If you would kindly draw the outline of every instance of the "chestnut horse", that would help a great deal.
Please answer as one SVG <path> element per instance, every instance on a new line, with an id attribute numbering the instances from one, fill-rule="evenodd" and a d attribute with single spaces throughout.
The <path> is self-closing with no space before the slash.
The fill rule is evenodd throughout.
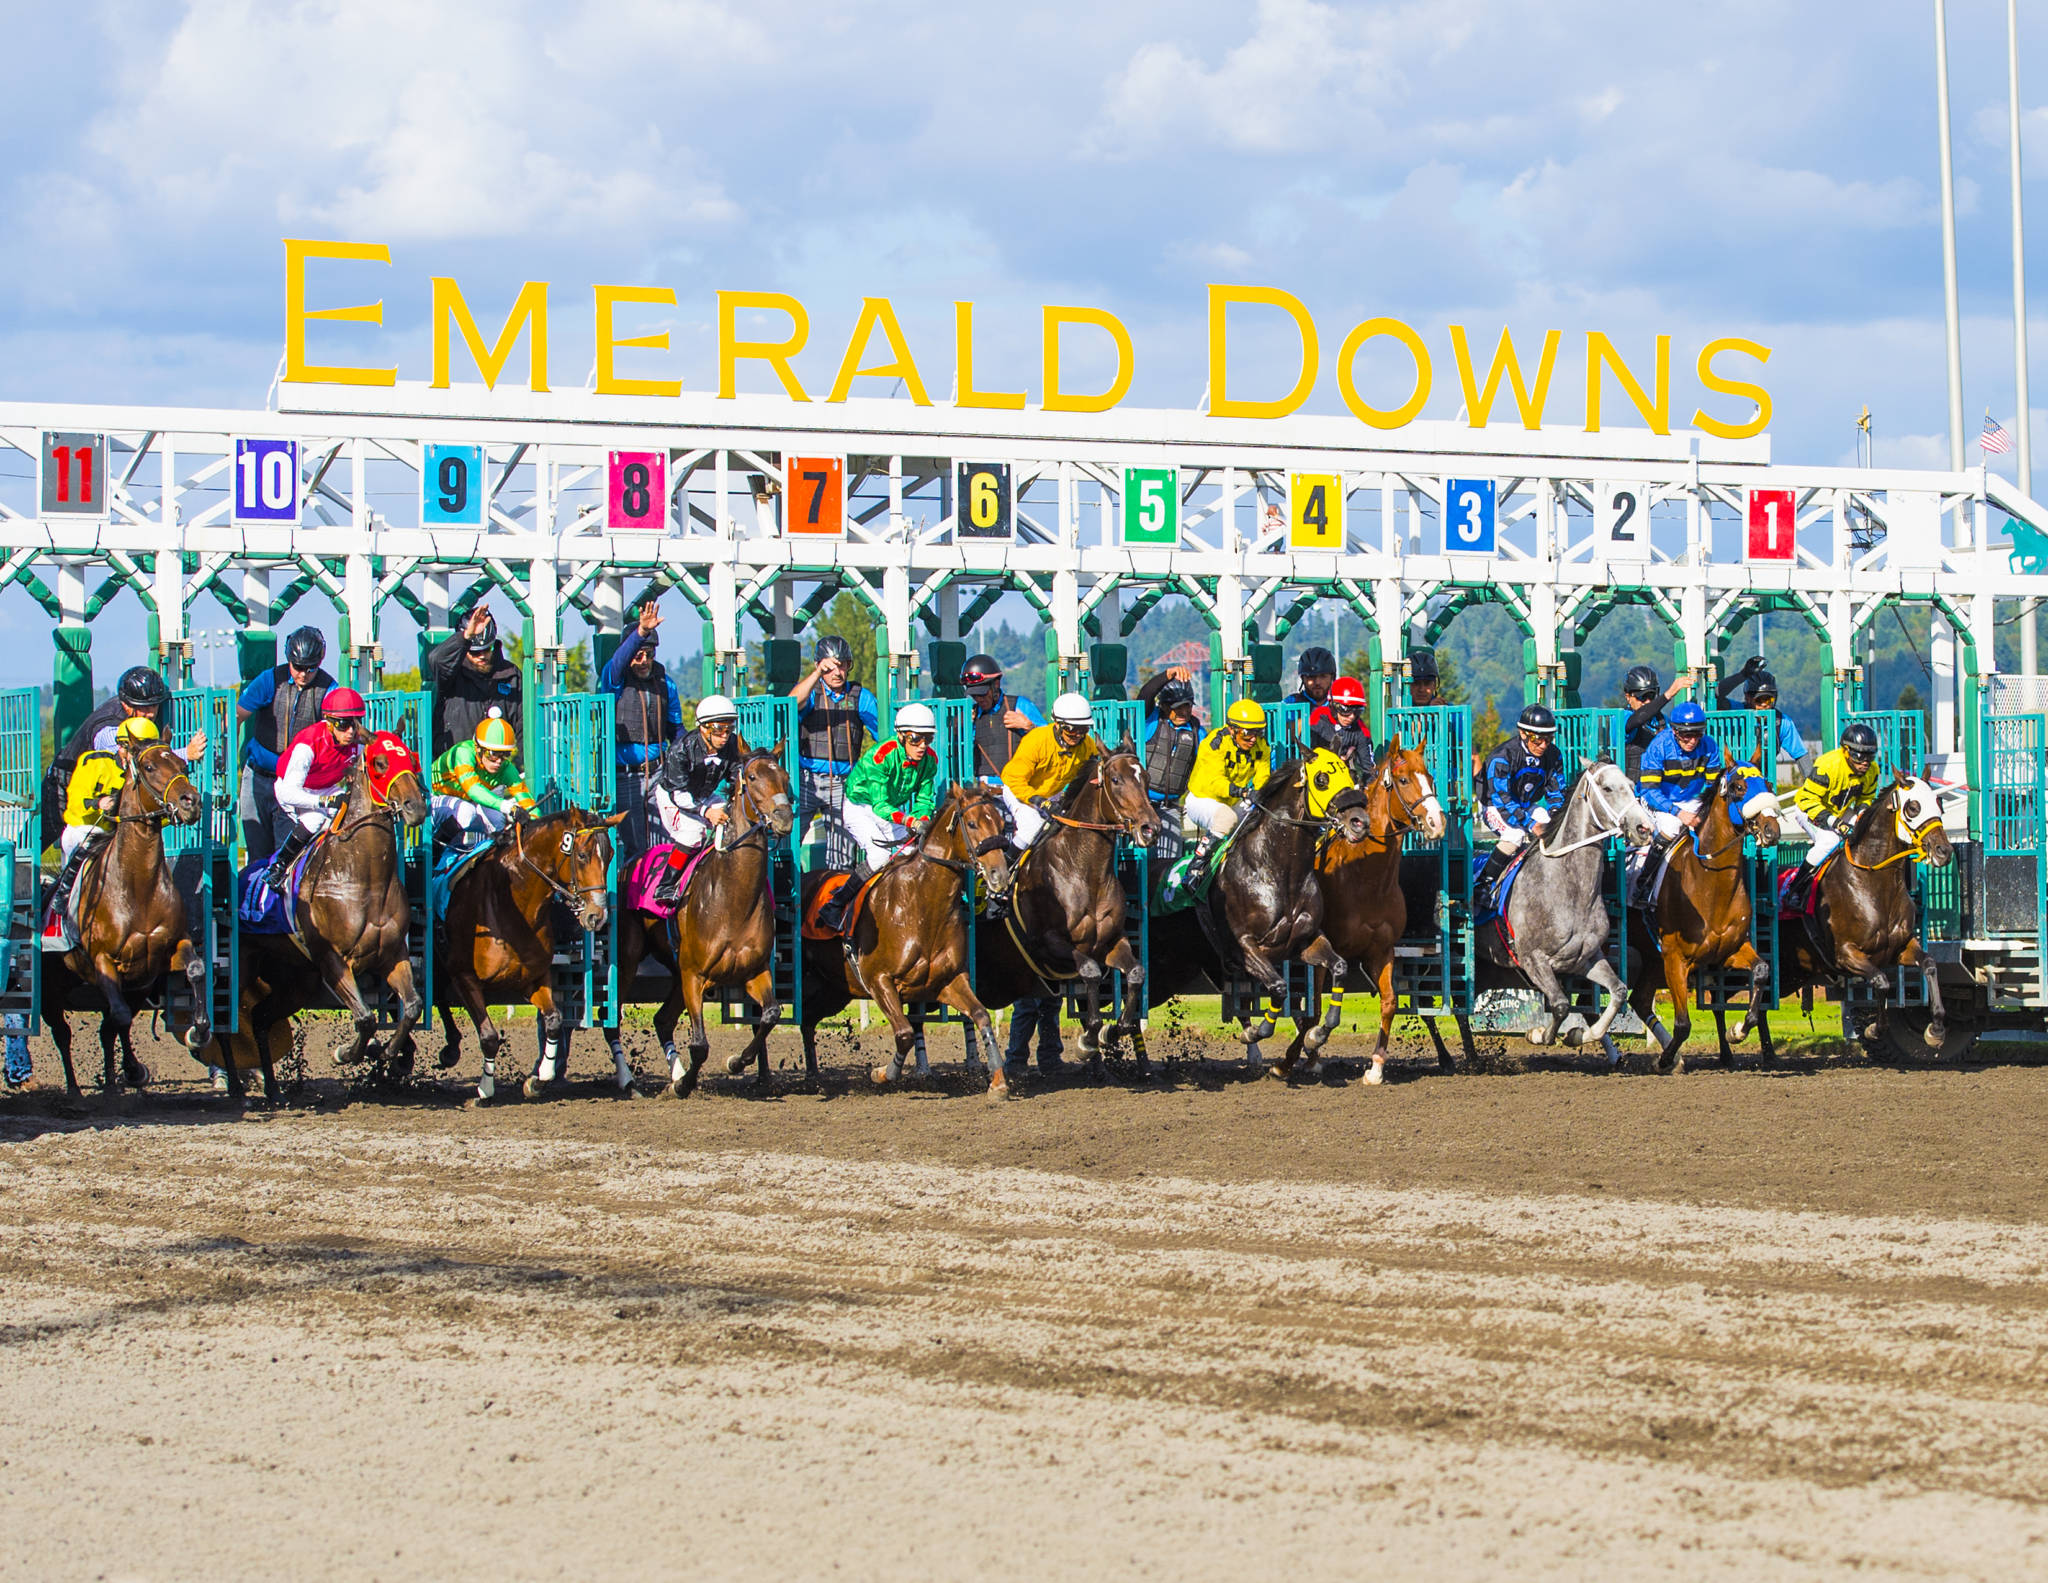
<path id="1" fill-rule="evenodd" d="M 102 1000 L 103 1087 L 111 1097 L 118 1089 L 114 1051 L 117 1038 L 125 1042 L 136 1011 L 128 996 L 148 989 L 170 973 L 183 973 L 191 989 L 196 1018 L 184 1038 L 189 1049 L 202 1049 L 212 1039 L 206 989 L 207 961 L 194 940 L 186 901 L 176 885 L 163 845 L 163 824 L 193 825 L 206 813 L 201 795 L 188 776 L 185 759 L 158 744 L 138 753 L 118 799 L 113 839 L 84 868 L 77 892 L 78 946 L 44 967 L 43 1003 L 63 1065 L 68 1096 L 80 1096 L 72 1059 L 72 1036 L 67 1014 L 80 991 L 97 991 Z M 145 1076 L 129 1056 L 125 1075 L 139 1087 Z"/>
<path id="2" fill-rule="evenodd" d="M 768 1085 L 767 1041 L 781 1015 L 771 970 L 776 939 L 775 901 L 770 886 L 773 858 L 770 841 L 788 838 L 794 819 L 790 782 L 778 750 L 753 752 L 739 764 L 729 802 L 731 839 L 723 849 L 703 855 L 676 912 L 666 919 L 631 907 L 621 910 L 617 966 L 622 989 L 633 982 L 644 956 L 651 954 L 671 970 L 672 986 L 654 1016 L 655 1031 L 669 1060 L 672 1092 L 682 1098 L 694 1090 L 710 1047 L 702 1006 L 710 989 L 742 985 L 759 1010 L 749 1045 L 727 1063 L 735 1075 L 759 1057 L 759 1085 Z M 674 1045 L 674 1034 L 684 1009 L 692 1022 L 687 1066 Z M 606 1031 L 618 1071 L 630 1071 L 615 1028 Z"/>
<path id="3" fill-rule="evenodd" d="M 613 853 L 611 831 L 628 816 L 623 812 L 604 817 L 573 807 L 554 814 L 510 823 L 451 885 L 436 951 L 437 981 L 459 999 L 477 1032 L 484 1057 L 477 1096 L 488 1101 L 496 1092 L 496 1064 L 504 1036 L 489 1014 L 488 1005 L 529 1002 L 539 1015 L 543 1052 L 563 1049 L 564 1024 L 555 1006 L 552 985 L 555 933 L 554 902 L 565 903 L 580 928 L 593 932 L 606 928 L 611 904 L 608 876 Z M 446 1044 L 440 1065 L 450 1068 L 460 1059 L 460 1039 L 450 998 L 437 995 Z M 538 1075 L 527 1082 L 528 1097 L 539 1096 Z M 620 1088 L 631 1088 L 630 1070 Z"/>
<path id="4" fill-rule="evenodd" d="M 1316 869 L 1323 897 L 1324 935 L 1347 963 L 1357 963 L 1376 986 L 1380 1005 L 1379 1032 L 1365 1079 L 1374 1084 L 1382 1083 L 1397 1002 L 1393 981 L 1394 950 L 1406 931 L 1408 910 L 1401 883 L 1402 841 L 1406 833 L 1418 831 L 1428 839 L 1441 839 L 1445 832 L 1445 817 L 1422 750 L 1404 746 L 1397 734 L 1361 787 L 1366 801 L 1366 833 L 1355 840 L 1335 829 L 1318 856 Z"/>
<path id="5" fill-rule="evenodd" d="M 362 992 L 364 984 L 387 984 L 399 1000 L 400 1016 L 387 1048 L 404 1059 L 424 1006 L 408 947 L 409 910 L 397 822 L 417 829 L 427 818 L 428 804 L 421 764 L 402 739 L 387 731 L 374 733 L 349 768 L 333 819 L 306 858 L 296 891 L 297 934 L 241 934 L 242 992 L 269 1103 L 279 1099 L 272 1057 L 271 1029 L 328 996 L 353 1019 L 353 1037 L 334 1051 L 335 1061 L 345 1066 L 374 1056 L 375 1014 Z M 231 1098 L 239 1100 L 243 1092 L 241 1067 L 225 1044 L 220 1054 Z"/>
<path id="6" fill-rule="evenodd" d="M 1750 1004 L 1736 1039 L 1744 1038 L 1752 1026 L 1761 1029 L 1766 1054 L 1770 1047 L 1765 1005 L 1771 990 L 1771 965 L 1757 954 L 1751 939 L 1754 905 L 1745 876 L 1744 836 L 1752 834 L 1760 845 L 1774 845 L 1779 837 L 1779 805 L 1761 771 L 1758 766 L 1732 765 L 1714 777 L 1700 804 L 1698 828 L 1675 844 L 1652 907 L 1632 910 L 1640 926 L 1631 1007 L 1659 1044 L 1659 1071 L 1683 1071 L 1682 1048 L 1691 1028 L 1692 976 L 1699 970 L 1725 966 L 1750 973 Z M 1669 989 L 1675 1024 L 1668 1033 L 1653 1012 L 1658 987 Z M 1723 1012 L 1718 1014 L 1723 1059 L 1730 1059 Z"/>
<path id="7" fill-rule="evenodd" d="M 1007 849 L 1010 823 L 1007 809 L 997 789 L 977 783 L 957 783 L 950 789 L 921 836 L 908 838 L 902 851 L 874 877 L 846 936 L 820 941 L 804 938 L 803 1040 L 807 1074 L 816 1083 L 815 1026 L 857 998 L 871 998 L 888 1018 L 896 1043 L 891 1061 L 870 1071 L 877 1085 L 897 1081 L 918 1033 L 904 1009 L 904 1003 L 938 999 L 968 1018 L 988 1054 L 991 1095 L 1006 1096 L 1009 1090 L 991 1020 L 967 978 L 969 922 L 962 904 L 970 869 L 978 869 L 983 885 L 995 897 L 1007 893 L 1012 881 Z M 806 916 L 810 898 L 825 876 L 819 874 L 806 883 Z"/>

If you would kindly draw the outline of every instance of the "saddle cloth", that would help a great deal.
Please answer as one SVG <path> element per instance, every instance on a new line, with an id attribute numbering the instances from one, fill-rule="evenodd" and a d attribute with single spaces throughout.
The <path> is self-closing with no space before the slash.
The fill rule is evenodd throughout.
<path id="1" fill-rule="evenodd" d="M 453 883 L 491 848 L 492 843 L 485 842 L 475 846 L 445 848 L 436 853 L 429 881 L 431 916 L 437 920 L 445 919 Z"/>
<path id="2" fill-rule="evenodd" d="M 1513 887 L 1533 847 L 1533 843 L 1527 843 L 1493 884 L 1491 896 L 1487 898 L 1475 898 L 1476 922 L 1490 922 L 1504 917 Z M 1475 853 L 1472 858 L 1474 880 L 1476 881 L 1487 860 L 1484 855 Z"/>
<path id="3" fill-rule="evenodd" d="M 79 939 L 69 920 L 76 915 L 77 898 L 83 894 L 87 879 L 98 871 L 105 861 L 106 853 L 104 848 L 85 860 L 75 878 L 68 898 L 51 893 L 46 896 L 40 947 L 46 952 L 63 953 L 76 948 Z M 55 880 L 56 874 L 46 863 L 44 877 L 46 883 Z"/>
<path id="4" fill-rule="evenodd" d="M 635 860 L 628 873 L 625 889 L 625 905 L 652 916 L 666 918 L 678 911 L 696 871 L 712 848 L 708 842 L 694 849 L 684 849 L 668 842 L 654 846 Z M 656 900 L 656 891 L 665 873 L 676 866 L 683 870 L 675 904 L 667 904 Z"/>
<path id="5" fill-rule="evenodd" d="M 805 939 L 822 942 L 844 937 L 850 938 L 865 907 L 870 891 L 880 872 L 867 877 L 846 910 L 841 928 L 837 931 L 826 928 L 818 922 L 818 913 L 853 877 L 847 873 L 833 873 L 826 875 L 803 910 L 802 933 Z"/>
<path id="6" fill-rule="evenodd" d="M 1153 912 L 1169 913 L 1185 910 L 1206 898 L 1227 854 L 1245 823 L 1241 821 L 1215 848 L 1205 863 L 1199 858 L 1197 846 L 1189 845 L 1181 856 L 1166 865 L 1151 903 Z"/>
<path id="7" fill-rule="evenodd" d="M 318 846 L 317 842 L 296 860 L 281 892 L 266 884 L 264 877 L 269 867 L 268 860 L 260 861 L 239 872 L 237 878 L 237 910 L 241 932 L 256 935 L 288 935 L 297 933 L 296 906 L 299 885 L 313 852 Z"/>
<path id="8" fill-rule="evenodd" d="M 1802 866 L 1789 868 L 1779 877 L 1777 902 L 1779 918 L 1791 920 L 1816 918 L 1820 892 L 1819 877 L 1839 860 L 1844 849 L 1839 847 L 1822 864 L 1819 869 L 1810 873 Z"/>

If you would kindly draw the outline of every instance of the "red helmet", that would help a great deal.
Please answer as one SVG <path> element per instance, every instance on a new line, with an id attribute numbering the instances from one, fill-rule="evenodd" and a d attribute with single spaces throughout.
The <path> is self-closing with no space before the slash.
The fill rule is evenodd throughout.
<path id="1" fill-rule="evenodd" d="M 323 716 L 333 718 L 362 719 L 366 714 L 366 704 L 360 693 L 350 687 L 338 686 L 328 690 L 324 696 L 321 707 Z"/>
<path id="2" fill-rule="evenodd" d="M 1346 676 L 1336 680 L 1329 691 L 1328 700 L 1332 705 L 1348 706 L 1362 708 L 1367 705 L 1367 695 L 1362 683 L 1356 678 Z"/>

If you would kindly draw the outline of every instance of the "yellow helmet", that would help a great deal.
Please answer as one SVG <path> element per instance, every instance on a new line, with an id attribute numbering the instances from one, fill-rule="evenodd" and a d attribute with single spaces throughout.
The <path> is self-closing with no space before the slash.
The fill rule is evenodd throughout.
<path id="1" fill-rule="evenodd" d="M 118 744 L 131 747 L 144 743 L 161 741 L 161 732 L 153 719 L 143 716 L 125 718 L 117 728 L 116 739 Z"/>
<path id="2" fill-rule="evenodd" d="M 475 733 L 475 741 L 480 748 L 507 754 L 517 753 L 518 747 L 516 734 L 508 722 L 496 715 L 480 721 Z"/>
<path id="3" fill-rule="evenodd" d="M 1248 699 L 1241 699 L 1228 706 L 1225 719 L 1229 725 L 1263 731 L 1266 727 L 1266 714 L 1259 702 Z"/>

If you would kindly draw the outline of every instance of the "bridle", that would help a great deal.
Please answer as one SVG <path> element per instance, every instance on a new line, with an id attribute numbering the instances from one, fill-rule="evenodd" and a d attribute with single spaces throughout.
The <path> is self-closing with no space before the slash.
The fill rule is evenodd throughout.
<path id="1" fill-rule="evenodd" d="M 1109 823 L 1081 820 L 1059 812 L 1047 811 L 1046 819 L 1071 829 L 1124 836 L 1135 841 L 1138 833 L 1130 816 L 1119 815 L 1115 822 Z M 1129 755 L 1098 755 L 1095 769 L 1087 778 L 1079 782 L 1076 791 L 1092 787 L 1100 788 L 1107 800 L 1108 788 L 1103 773 L 1108 757 L 1129 756 L 1136 767 L 1139 761 L 1134 753 Z M 1145 796 L 1141 783 L 1139 790 L 1140 797 Z"/>
<path id="2" fill-rule="evenodd" d="M 1925 847 L 1925 832 L 1940 822 L 1939 808 L 1917 826 L 1907 824 L 1898 786 L 1893 786 L 1880 793 L 1880 801 L 1884 795 L 1892 795 L 1896 838 L 1904 844 L 1901 850 L 1874 864 L 1867 864 L 1857 860 L 1852 840 L 1844 840 L 1842 849 L 1849 865 L 1861 872 L 1875 873 L 1908 859 L 1925 862 L 1932 861 Z"/>
<path id="3" fill-rule="evenodd" d="M 1607 801 L 1593 772 L 1589 770 L 1582 778 L 1586 796 L 1594 801 L 1599 818 L 1613 821 L 1612 828 L 1596 829 L 1593 833 L 1561 846 L 1551 846 L 1544 842 L 1536 843 L 1552 859 L 1625 834 L 1623 824 L 1613 805 Z"/>
<path id="4" fill-rule="evenodd" d="M 145 754 L 137 754 L 135 762 L 135 772 L 130 778 L 139 797 L 148 796 L 156 800 L 155 809 L 142 809 L 132 813 L 115 812 L 111 817 L 115 823 L 151 824 L 159 828 L 176 817 L 169 810 L 169 803 L 180 782 L 197 798 L 198 792 L 188 773 L 182 769 L 166 782 L 161 793 L 156 791 L 141 772 Z M 149 751 L 172 751 L 160 744 Z"/>
<path id="5" fill-rule="evenodd" d="M 514 852 L 521 864 L 544 882 L 553 894 L 581 918 L 588 910 L 583 899 L 593 895 L 609 900 L 609 888 L 603 884 L 572 888 L 557 879 L 533 861 L 526 849 L 527 824 L 516 822 L 507 826 Z M 569 827 L 563 831 L 561 849 L 564 856 L 577 857 L 584 838 L 605 828 L 602 824 Z"/>
<path id="6" fill-rule="evenodd" d="M 757 762 L 775 766 L 774 755 L 764 750 L 755 750 L 740 766 L 736 776 L 737 793 L 733 799 L 747 822 L 739 833 L 723 848 L 726 853 L 736 852 L 743 846 L 758 842 L 763 852 L 767 853 L 771 832 L 767 813 L 753 808 L 754 789 L 746 778 L 746 770 Z M 791 798 L 786 790 L 774 794 L 769 803 L 769 809 L 788 806 Z"/>
<path id="7" fill-rule="evenodd" d="M 1419 769 L 1413 772 L 1413 778 L 1418 779 L 1427 787 L 1425 794 L 1415 801 L 1410 801 L 1401 791 L 1402 781 L 1411 778 L 1406 775 L 1395 777 L 1390 764 L 1380 777 L 1399 816 L 1398 822 L 1390 820 L 1388 835 L 1404 834 L 1423 828 L 1419 816 L 1436 794 L 1425 770 Z"/>
<path id="8" fill-rule="evenodd" d="M 912 857 L 944 868 L 956 874 L 965 882 L 971 868 L 977 867 L 981 858 L 1006 849 L 1009 843 L 1010 824 L 1006 812 L 994 795 L 962 786 L 955 789 L 955 797 L 942 807 L 919 836 Z M 957 860 L 930 851 L 930 844 L 948 810 L 953 811 L 964 844 L 967 838 L 965 823 L 968 802 L 994 806 L 1004 814 L 1001 830 L 969 848 L 966 859 Z"/>

